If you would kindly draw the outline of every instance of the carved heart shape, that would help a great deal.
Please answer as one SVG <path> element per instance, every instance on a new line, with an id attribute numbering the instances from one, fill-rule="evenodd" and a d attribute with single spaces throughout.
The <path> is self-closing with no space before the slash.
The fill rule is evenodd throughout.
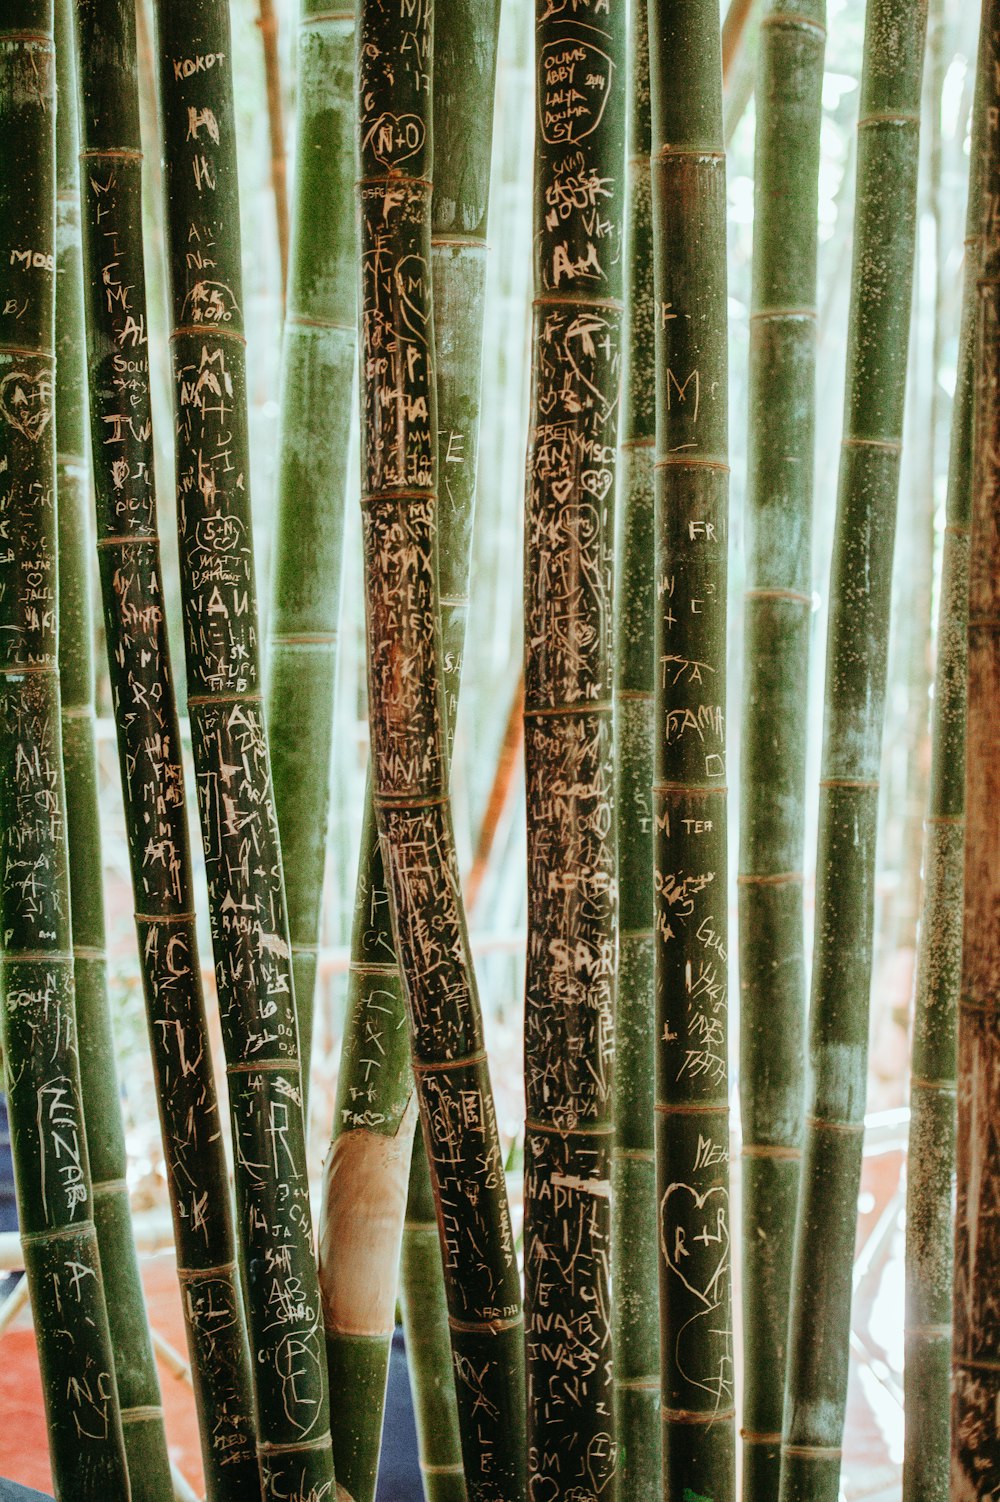
<path id="1" fill-rule="evenodd" d="M 530 1502 L 555 1502 L 560 1490 L 559 1479 L 550 1476 L 536 1474 L 529 1479 L 529 1492 Z"/>
<path id="2" fill-rule="evenodd" d="M 729 1201 L 728 1188 L 717 1184 L 700 1194 L 688 1184 L 670 1184 L 660 1202 L 660 1245 L 666 1264 L 690 1292 L 709 1309 L 717 1306 L 722 1296 L 721 1284 L 729 1269 L 730 1239 L 728 1220 Z"/>
<path id="3" fill-rule="evenodd" d="M 7 422 L 32 442 L 38 442 L 52 415 L 52 379 L 48 371 L 32 373 L 15 370 L 9 372 L 0 383 L 0 413 Z"/>
<path id="4" fill-rule="evenodd" d="M 599 1496 L 609 1484 L 616 1472 L 618 1455 L 618 1445 L 608 1434 L 603 1432 L 593 1436 L 588 1447 L 587 1458 L 587 1471 L 595 1494 Z"/>

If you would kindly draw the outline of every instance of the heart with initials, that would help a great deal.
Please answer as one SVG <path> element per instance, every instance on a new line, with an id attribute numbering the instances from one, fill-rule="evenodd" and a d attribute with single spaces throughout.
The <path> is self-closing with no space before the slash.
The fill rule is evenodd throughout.
<path id="1" fill-rule="evenodd" d="M 52 378 L 48 371 L 32 373 L 13 369 L 0 382 L 0 413 L 4 420 L 32 442 L 39 440 L 52 415 Z"/>
<path id="2" fill-rule="evenodd" d="M 714 1308 L 725 1294 L 724 1282 L 729 1270 L 730 1246 L 728 1189 L 723 1185 L 716 1185 L 700 1193 L 688 1184 L 676 1183 L 668 1187 L 661 1201 L 660 1212 L 660 1245 L 666 1264 L 690 1292 L 708 1308 Z"/>

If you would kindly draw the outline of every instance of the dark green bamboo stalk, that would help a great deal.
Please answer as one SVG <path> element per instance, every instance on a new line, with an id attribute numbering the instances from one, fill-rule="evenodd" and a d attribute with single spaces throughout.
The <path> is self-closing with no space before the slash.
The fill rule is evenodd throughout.
<path id="1" fill-rule="evenodd" d="M 911 305 L 922 70 L 927 0 L 868 0 L 860 106 L 855 225 L 844 427 L 830 592 L 810 1028 L 810 1069 L 804 1154 L 796 1226 L 780 1488 L 781 1502 L 837 1502 L 848 1361 L 853 1256 L 863 1143 L 878 800 L 894 540 Z"/>
<path id="2" fill-rule="evenodd" d="M 130 1495 L 109 1325 L 102 1281 L 85 1129 L 75 1005 L 66 811 L 62 763 L 58 653 L 56 480 L 54 423 L 56 223 L 56 81 L 52 0 L 9 0 L 0 32 L 0 204 L 0 533 L 0 909 L 2 1008 L 0 1026 L 21 1238 L 35 1324 L 54 1482 L 62 1502 L 98 1502 Z"/>
<path id="3" fill-rule="evenodd" d="M 380 0 L 366 0 L 361 9 L 358 86 L 361 155 L 362 295 L 361 308 L 362 478 L 373 799 L 386 865 L 393 926 L 410 1023 L 412 1054 L 444 1259 L 465 1470 L 470 1499 L 522 1499 L 525 1495 L 520 1289 L 478 1001 L 461 898 L 447 785 L 448 758 L 437 552 L 436 416 L 431 274 L 432 20 L 429 6 L 404 17 Z"/>
<path id="4" fill-rule="evenodd" d="M 977 89 L 981 124 L 973 139 L 972 193 L 975 206 L 968 273 L 976 278 L 973 383 L 973 464 L 968 594 L 964 894 L 957 1053 L 957 1197 L 954 1281 L 953 1393 L 950 1497 L 957 1500 L 996 1496 L 1000 1487 L 1000 1341 L 996 1317 L 996 1288 L 1000 1261 L 996 1209 L 1000 1167 L 996 1122 L 1000 1119 L 1000 947 L 997 942 L 1000 911 L 1000 234 L 995 213 L 1000 184 L 1000 0 L 982 0 Z"/>
<path id="5" fill-rule="evenodd" d="M 141 224 L 142 173 L 134 7 L 130 0 L 77 0 L 78 77 L 83 158 L 83 235 L 91 432 L 102 599 L 144 993 L 195 1398 L 200 1420 L 202 1458 L 210 1502 L 236 1502 L 259 1487 L 248 1351 L 236 1263 L 227 1174 L 200 973 L 180 737 L 163 598 L 155 490 L 145 270 Z"/>
<path id="6" fill-rule="evenodd" d="M 957 1012 L 961 981 L 963 861 L 964 853 L 966 684 L 969 595 L 969 532 L 972 483 L 973 375 L 980 223 L 979 150 L 983 128 L 983 66 L 977 78 L 967 218 L 966 260 L 952 422 L 932 715 L 932 762 L 923 860 L 924 882 L 919 934 L 911 1064 L 909 1149 L 907 1157 L 904 1502 L 947 1502 L 950 1483 L 950 1378 L 951 1374 Z"/>
<path id="7" fill-rule="evenodd" d="M 727 816 L 725 743 L 726 591 L 728 519 L 728 445 L 725 186 L 719 10 L 715 0 L 650 0 L 650 40 L 656 361 L 655 567 L 657 601 L 653 804 L 657 1029 L 656 1157 L 659 1210 L 663 1496 L 689 1495 L 730 1502 L 735 1494 L 731 1264 L 729 1206 Z"/>
<path id="8" fill-rule="evenodd" d="M 85 431 L 86 409 L 80 210 L 72 0 L 57 0 L 55 16 L 57 78 L 56 379 L 55 407 L 58 538 L 59 658 L 63 771 L 65 782 L 76 1009 L 82 1094 L 94 1200 L 94 1216 L 103 1275 L 131 1489 L 134 1502 L 172 1502 L 173 1494 L 160 1391 L 131 1226 L 126 1150 L 107 985 L 102 859 L 94 720 L 93 628 L 89 572 L 92 555 Z"/>
<path id="9" fill-rule="evenodd" d="M 237 1232 L 242 1258 L 256 1403 L 257 1442 L 266 1498 L 325 1498 L 334 1487 L 320 1302 L 310 1211 L 297 1025 L 281 861 L 262 704 L 250 496 L 238 187 L 229 16 L 226 0 L 173 0 L 156 6 L 170 277 L 178 526 L 190 717 L 234 1146 Z"/>
<path id="10" fill-rule="evenodd" d="M 533 359 L 525 506 L 525 609 L 524 696 L 528 919 L 525 1001 L 525 1292 L 529 1473 L 532 1496 L 604 1491 L 616 1469 L 610 1277 L 614 985 L 617 955 L 617 881 L 614 818 L 613 623 L 614 499 L 621 373 L 626 87 L 626 0 L 586 0 L 567 13 L 560 7 L 536 4 L 535 47 L 536 92 Z"/>
<path id="11" fill-rule="evenodd" d="M 792 1252 L 803 1130 L 805 992 L 803 863 L 811 594 L 810 579 L 815 397 L 818 174 L 825 36 L 825 0 L 792 5 L 772 0 L 760 24 L 756 138 L 754 240 L 749 382 L 749 433 L 739 913 L 740 939 L 744 1376 L 742 1493 L 747 1502 L 775 1502 L 778 1491 Z"/>
<path id="12" fill-rule="evenodd" d="M 318 3 L 305 3 L 299 29 L 296 158 L 290 274 L 283 339 L 277 518 L 269 631 L 268 733 L 271 747 L 275 805 L 282 845 L 304 1093 L 308 1096 L 319 929 L 329 820 L 330 776 L 344 516 L 356 343 L 353 97 L 354 20 L 348 9 L 335 15 Z"/>
<path id="13" fill-rule="evenodd" d="M 614 677 L 616 757 L 615 800 L 618 820 L 619 964 L 615 1002 L 615 1038 L 612 1257 L 615 1406 L 619 1450 L 618 1495 L 633 1502 L 651 1502 L 659 1496 L 661 1463 L 658 1311 L 650 1292 L 656 1286 L 658 1253 L 654 1133 L 654 1058 L 653 823 L 651 803 L 654 732 L 653 703 L 654 658 L 653 475 L 655 437 L 655 383 L 652 218 L 650 181 L 649 42 L 647 0 L 633 0 L 630 14 L 626 305 L 624 327 L 626 356 L 621 418 L 618 567 Z"/>

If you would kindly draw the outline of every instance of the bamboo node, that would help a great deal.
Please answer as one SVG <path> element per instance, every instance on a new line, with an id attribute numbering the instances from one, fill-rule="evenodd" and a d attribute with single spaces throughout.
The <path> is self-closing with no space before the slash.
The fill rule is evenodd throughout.
<path id="1" fill-rule="evenodd" d="M 782 1456 L 800 1459 L 824 1461 L 841 1459 L 843 1451 L 841 1447 L 832 1447 L 797 1445 L 788 1443 L 782 1445 Z"/>
<path id="2" fill-rule="evenodd" d="M 737 879 L 737 885 L 749 886 L 753 885 L 776 886 L 801 883 L 804 881 L 804 872 L 799 871 L 770 874 L 740 874 Z"/>
<path id="3" fill-rule="evenodd" d="M 678 1409 L 671 1409 L 665 1405 L 661 1405 L 661 1416 L 665 1421 L 673 1423 L 696 1425 L 702 1424 L 709 1425 L 719 1421 L 728 1421 L 735 1418 L 735 1408 L 731 1407 L 724 1409 L 720 1408 L 708 1411 L 701 1411 Z"/>
<path id="4" fill-rule="evenodd" d="M 828 1131 L 848 1135 L 862 1135 L 864 1131 L 864 1122 L 853 1123 L 828 1120 L 811 1115 L 807 1115 L 805 1119 L 808 1128 L 819 1131 Z"/>
<path id="5" fill-rule="evenodd" d="M 122 148 L 108 148 L 83 150 L 79 151 L 79 159 L 81 163 L 92 160 L 108 159 L 143 162 L 143 154 L 141 150 Z"/>
<path id="6" fill-rule="evenodd" d="M 457 1059 L 432 1062 L 412 1060 L 412 1067 L 415 1074 L 424 1075 L 436 1072 L 449 1071 L 462 1068 L 479 1066 L 487 1061 L 487 1055 L 485 1049 L 481 1049 Z"/>
<path id="7" fill-rule="evenodd" d="M 895 453 L 902 453 L 902 443 L 898 440 L 890 440 L 856 437 L 842 437 L 841 444 L 842 448 L 869 448 L 883 450 Z"/>
<path id="8" fill-rule="evenodd" d="M 258 1073 L 283 1073 L 300 1070 L 300 1062 L 296 1054 L 276 1059 L 268 1059 L 257 1061 L 240 1061 L 226 1064 L 226 1076 L 237 1074 Z"/>
<path id="9" fill-rule="evenodd" d="M 171 342 L 190 335 L 211 339 L 216 337 L 233 341 L 243 346 L 246 346 L 246 336 L 238 330 L 219 324 L 206 324 L 180 325 L 174 328 L 168 337 Z"/>
<path id="10" fill-rule="evenodd" d="M 163 1408 L 158 1405 L 143 1405 L 130 1408 L 121 1408 L 121 1420 L 124 1425 L 156 1421 L 162 1421 L 164 1414 Z"/>
<path id="11" fill-rule="evenodd" d="M 754 588 L 745 590 L 745 599 L 779 599 L 812 606 L 812 597 L 807 594 L 789 589 L 777 588 L 770 589 L 762 588 Z"/>
<path id="12" fill-rule="evenodd" d="M 331 1442 L 330 1434 L 327 1432 L 318 1437 L 310 1440 L 305 1439 L 282 1443 L 263 1441 L 258 1441 L 256 1447 L 258 1455 L 271 1455 L 292 1454 L 303 1451 L 326 1450 L 330 1448 Z"/>
<path id="13" fill-rule="evenodd" d="M 223 1277 L 232 1277 L 235 1272 L 235 1262 L 226 1263 L 205 1268 L 186 1268 L 178 1265 L 176 1270 L 178 1279 L 183 1282 L 192 1283 L 200 1279 L 213 1279 Z"/>
<path id="14" fill-rule="evenodd" d="M 745 1443 L 773 1446 L 780 1445 L 782 1436 L 780 1431 L 776 1432 L 755 1432 L 741 1427 L 740 1436 Z"/>
<path id="15" fill-rule="evenodd" d="M 518 1314 L 507 1318 L 494 1318 L 477 1321 L 464 1321 L 449 1315 L 448 1322 L 450 1329 L 462 1333 L 476 1334 L 483 1333 L 499 1334 L 523 1326 L 523 1314 Z"/>
<path id="16" fill-rule="evenodd" d="M 826 38 L 827 32 L 826 26 L 812 18 L 796 12 L 783 12 L 777 11 L 762 17 L 759 23 L 760 27 L 783 27 L 791 29 L 811 30 L 822 38 Z"/>
<path id="17" fill-rule="evenodd" d="M 802 1149 L 798 1147 L 793 1147 L 774 1144 L 761 1144 L 743 1143 L 741 1151 L 743 1157 L 792 1161 L 799 1161 L 802 1157 Z"/>

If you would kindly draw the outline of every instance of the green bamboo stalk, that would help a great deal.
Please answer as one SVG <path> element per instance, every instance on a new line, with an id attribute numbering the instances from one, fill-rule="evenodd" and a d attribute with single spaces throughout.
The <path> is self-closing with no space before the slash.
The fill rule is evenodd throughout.
<path id="1" fill-rule="evenodd" d="M 744 1360 L 742 1493 L 747 1502 L 775 1502 L 778 1491 L 792 1250 L 803 1131 L 805 992 L 803 864 L 811 593 L 811 535 L 815 409 L 817 212 L 826 0 L 795 4 L 772 0 L 760 24 L 756 141 L 753 279 L 750 344 L 746 602 L 745 606 L 739 903 L 741 1010 L 742 1209 Z"/>
<path id="2" fill-rule="evenodd" d="M 53 411 L 55 347 L 56 199 L 56 80 L 52 0 L 9 0 L 0 37 L 0 213 L 5 243 L 0 248 L 0 571 L 0 981 L 0 1025 L 21 1240 L 34 1317 L 55 1493 L 65 1502 L 129 1497 L 129 1483 L 97 1237 L 84 1118 L 75 1005 L 66 812 L 62 765 L 58 653 L 56 477 Z"/>
<path id="3" fill-rule="evenodd" d="M 969 598 L 969 534 L 972 485 L 973 375 L 981 205 L 978 181 L 983 124 L 983 66 L 977 76 L 966 227 L 966 258 L 952 420 L 932 714 L 932 756 L 924 851 L 924 881 L 919 933 L 911 1063 L 909 1147 L 907 1161 L 906 1250 L 904 1502 L 948 1502 L 950 1482 L 950 1397 L 953 1265 L 953 1185 L 956 1126 L 956 1026 L 961 977 L 965 788 L 966 677 Z"/>
<path id="4" fill-rule="evenodd" d="M 142 977 L 187 1339 L 209 1502 L 234 1502 L 258 1488 L 249 1357 L 236 1262 L 227 1174 L 200 973 L 180 737 L 163 596 L 156 506 L 146 291 L 141 215 L 142 173 L 134 7 L 130 0 L 76 0 L 78 79 L 83 160 L 83 239 L 92 457 L 102 598 Z"/>
<path id="5" fill-rule="evenodd" d="M 732 1318 L 729 1203 L 727 822 L 725 712 L 728 467 L 726 203 L 719 10 L 715 0 L 650 0 L 650 37 L 656 358 L 655 566 L 657 591 L 654 780 L 655 981 L 657 1006 L 656 1151 L 659 1210 L 663 1496 L 704 1496 L 726 1502 L 735 1496 Z"/>
<path id="6" fill-rule="evenodd" d="M 319 3 L 305 3 L 299 27 L 296 155 L 290 276 L 283 339 L 277 513 L 269 635 L 267 711 L 275 803 L 282 845 L 304 1093 L 308 1097 L 319 932 L 329 820 L 330 778 L 346 487 L 356 344 L 353 100 L 354 20 L 348 8 L 336 15 Z"/>
<path id="7" fill-rule="evenodd" d="M 319 1288 L 313 1246 L 296 1016 L 281 859 L 262 704 L 251 513 L 238 190 L 229 11 L 225 0 L 171 0 L 156 7 L 170 277 L 178 528 L 190 717 L 234 1146 L 238 1244 L 241 1249 L 255 1396 L 258 1447 L 265 1498 L 325 1498 L 334 1486 Z"/>
<path id="8" fill-rule="evenodd" d="M 447 784 L 448 755 L 437 553 L 436 417 L 431 274 L 432 20 L 430 6 L 406 15 L 394 14 L 379 0 L 362 5 L 358 55 L 362 249 L 362 489 L 374 809 L 386 863 L 393 926 L 410 1024 L 412 1055 L 443 1251 L 465 1472 L 470 1499 L 524 1499 L 522 1324 L 518 1273 L 480 1014 L 461 897 Z"/>
<path id="9" fill-rule="evenodd" d="M 970 221 L 975 237 L 969 248 L 969 280 L 976 279 L 972 392 L 973 431 L 966 681 L 964 905 L 958 1019 L 957 1072 L 957 1196 L 954 1274 L 953 1392 L 950 1496 L 956 1499 L 994 1497 L 1000 1487 L 1000 1349 L 995 1311 L 998 1259 L 996 1201 L 1000 1170 L 996 1125 L 1000 1114 L 997 1059 L 1000 1054 L 1000 954 L 997 943 L 997 918 L 1000 913 L 1000 694 L 1000 241 L 995 210 L 1000 184 L 1000 0 L 982 0 L 977 89 L 980 124 L 973 138 Z"/>
<path id="10" fill-rule="evenodd" d="M 613 632 L 614 495 L 621 372 L 626 87 L 625 0 L 586 0 L 570 12 L 537 4 L 535 34 L 536 93 L 533 360 L 525 505 L 524 593 L 525 603 L 524 697 L 528 915 L 525 997 L 525 1294 L 529 1469 L 532 1495 L 569 1496 L 573 1490 L 603 1492 L 616 1470 L 610 1275 L 614 986 L 617 954 L 617 881 L 614 819 Z"/>
<path id="11" fill-rule="evenodd" d="M 91 533 L 85 433 L 86 407 L 80 210 L 72 0 L 57 0 L 55 15 L 57 81 L 56 340 L 57 372 L 55 402 L 58 541 L 58 590 L 62 749 L 68 840 L 73 855 L 69 871 L 81 1085 L 94 1199 L 94 1216 L 102 1267 L 132 1497 L 137 1502 L 172 1502 L 173 1494 L 160 1391 L 131 1225 L 126 1151 L 107 984 L 102 858 L 94 719 L 93 625 L 90 593 Z"/>
<path id="12" fill-rule="evenodd" d="M 633 1502 L 651 1502 L 659 1495 L 661 1464 L 658 1311 L 649 1291 L 656 1286 L 658 1256 L 654 1129 L 654 1061 L 653 820 L 652 816 L 654 635 L 653 511 L 655 424 L 655 383 L 648 16 L 647 0 L 633 0 L 630 15 L 630 74 L 627 171 L 625 357 L 619 468 L 619 524 L 614 677 L 616 756 L 615 804 L 618 811 L 619 967 L 615 1001 L 614 1145 L 612 1160 L 612 1280 L 615 1292 L 613 1334 L 616 1421 L 619 1447 L 618 1495 Z"/>
<path id="13" fill-rule="evenodd" d="M 863 1143 L 878 800 L 895 523 L 906 378 L 915 231 L 921 85 L 927 0 L 868 0 L 860 103 L 855 226 L 844 426 L 831 579 L 821 780 L 805 1141 L 796 1225 L 780 1487 L 781 1502 L 837 1502 L 848 1363 L 853 1256 Z"/>

